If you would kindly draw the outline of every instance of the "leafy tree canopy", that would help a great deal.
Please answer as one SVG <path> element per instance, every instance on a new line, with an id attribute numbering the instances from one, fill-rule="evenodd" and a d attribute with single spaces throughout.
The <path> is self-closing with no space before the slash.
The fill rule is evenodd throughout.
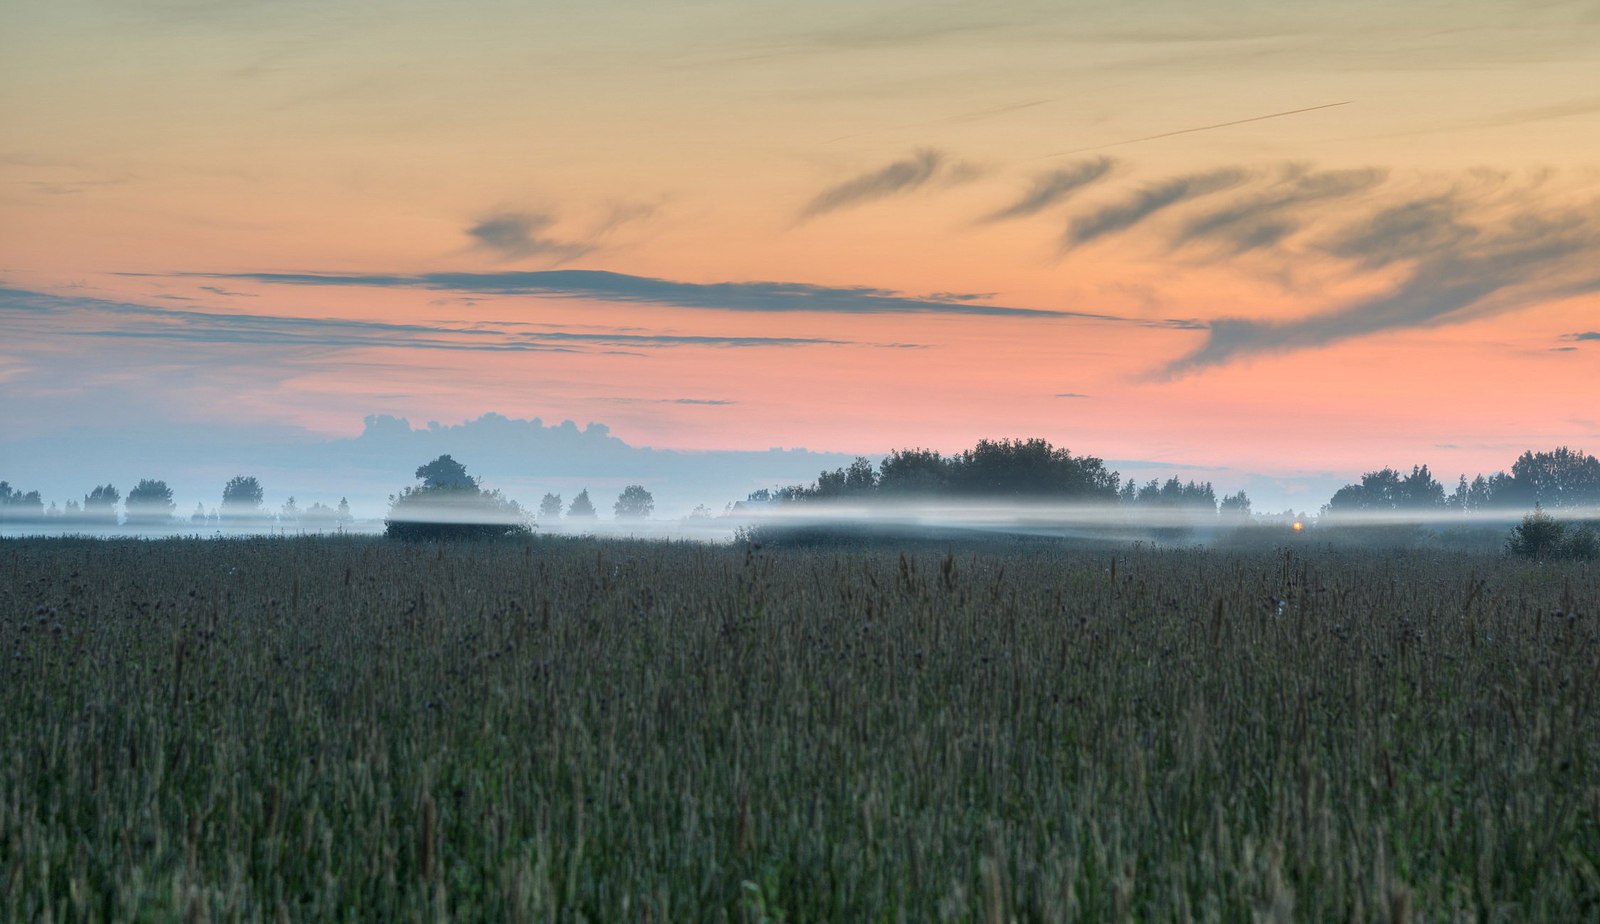
<path id="1" fill-rule="evenodd" d="M 495 490 L 483 490 L 477 479 L 468 475 L 464 467 L 446 454 L 417 468 L 416 476 L 421 483 L 407 488 L 391 498 L 390 512 L 384 524 L 387 537 L 410 541 L 431 541 L 489 539 L 526 535 L 531 531 L 521 506 Z M 348 506 L 341 500 L 341 514 L 348 515 Z"/>
<path id="2" fill-rule="evenodd" d="M 650 517 L 654 507 L 653 495 L 641 485 L 629 485 L 620 494 L 614 505 L 614 514 L 617 519 L 644 519 Z"/>
<path id="3" fill-rule="evenodd" d="M 152 524 L 164 523 L 170 521 L 176 508 L 171 489 L 163 480 L 143 479 L 127 494 L 126 507 L 129 521 L 133 523 Z"/>
<path id="4" fill-rule="evenodd" d="M 238 475 L 229 480 L 224 487 L 222 502 L 222 510 L 224 514 L 243 515 L 257 513 L 262 509 L 264 494 L 261 484 L 255 476 Z"/>
<path id="5" fill-rule="evenodd" d="M 448 454 L 444 454 L 432 461 L 419 466 L 414 474 L 422 481 L 422 487 L 427 490 L 475 491 L 479 488 L 477 480 L 469 476 L 464 466 L 455 460 Z"/>
<path id="6" fill-rule="evenodd" d="M 589 497 L 586 487 L 576 496 L 568 508 L 567 515 L 568 519 L 597 519 L 597 512 Z"/>

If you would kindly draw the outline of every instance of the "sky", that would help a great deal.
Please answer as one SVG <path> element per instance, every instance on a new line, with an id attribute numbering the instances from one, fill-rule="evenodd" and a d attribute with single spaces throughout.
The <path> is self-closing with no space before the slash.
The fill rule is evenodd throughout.
<path id="1" fill-rule="evenodd" d="M 702 486 L 650 468 L 675 507 L 731 501 L 763 480 L 813 478 L 817 463 L 917 446 L 956 452 L 981 438 L 1042 437 L 1142 478 L 1178 474 L 1250 491 L 1258 509 L 1314 508 L 1363 471 L 1425 463 L 1444 478 L 1507 468 L 1522 450 L 1600 445 L 1600 2 L 1441 3 L 897 2 L 366 0 L 11 0 L 0 20 L 0 478 L 63 501 L 100 482 L 165 477 L 185 502 L 220 493 L 221 473 L 273 460 L 267 495 L 340 493 L 341 478 L 388 479 L 341 492 L 382 499 L 426 459 L 395 458 L 376 471 L 328 463 L 381 417 L 446 432 L 492 415 L 545 429 L 568 419 L 636 448 L 735 462 L 779 446 L 786 465 L 735 468 Z M 589 476 L 583 454 L 496 464 L 486 477 L 541 476 L 570 490 Z"/>

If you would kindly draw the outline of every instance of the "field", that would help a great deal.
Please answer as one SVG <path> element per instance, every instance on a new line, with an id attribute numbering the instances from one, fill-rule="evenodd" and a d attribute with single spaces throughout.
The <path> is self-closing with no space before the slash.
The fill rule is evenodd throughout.
<path id="1" fill-rule="evenodd" d="M 201 541 L 7 540 L 0 545 L 0 916 L 8 920 L 496 920 L 687 921 L 1178 920 L 1600 920 L 1600 567 L 1447 552 L 1078 550 L 1042 543 L 932 550 L 763 548 L 570 539 L 438 546 L 346 538 Z"/>

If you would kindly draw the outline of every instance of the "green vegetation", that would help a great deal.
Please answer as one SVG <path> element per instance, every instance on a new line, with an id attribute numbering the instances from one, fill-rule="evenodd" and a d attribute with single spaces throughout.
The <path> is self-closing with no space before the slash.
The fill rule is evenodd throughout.
<path id="1" fill-rule="evenodd" d="M 464 467 L 447 454 L 418 467 L 414 473 L 420 484 L 408 487 L 391 498 L 390 510 L 385 522 L 385 536 L 406 541 L 490 540 L 529 535 L 532 530 L 520 506 L 497 490 L 484 490 L 477 479 L 469 475 Z"/>
<path id="2" fill-rule="evenodd" d="M 1581 560 L 1592 560 L 1600 556 L 1600 537 L 1593 526 L 1586 523 L 1570 523 L 1551 516 L 1537 505 L 1535 510 L 1523 518 L 1521 523 L 1512 530 L 1506 541 L 1507 551 L 1518 556 L 1535 559 L 1562 558 Z"/>
<path id="3" fill-rule="evenodd" d="M 1600 576 L 1593 565 L 1435 552 L 1076 550 L 1044 541 L 913 552 L 785 550 L 545 538 L 454 545 L 340 537 L 263 540 L 0 540 L 0 917 L 7 920 L 426 919 L 649 921 L 972 920 L 1596 920 L 1600 912 Z"/>

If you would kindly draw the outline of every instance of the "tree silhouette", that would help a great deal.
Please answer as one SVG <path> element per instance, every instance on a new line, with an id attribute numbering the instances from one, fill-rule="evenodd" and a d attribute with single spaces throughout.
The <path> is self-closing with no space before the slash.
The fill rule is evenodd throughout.
<path id="1" fill-rule="evenodd" d="M 447 453 L 430 462 L 418 467 L 415 473 L 416 477 L 422 480 L 422 487 L 426 490 L 475 490 L 478 486 L 477 480 L 469 476 L 464 466 L 457 462 Z"/>
<path id="2" fill-rule="evenodd" d="M 629 485 L 619 495 L 614 507 L 614 516 L 618 519 L 644 519 L 650 517 L 654 507 L 653 495 L 641 485 Z"/>
<path id="3" fill-rule="evenodd" d="M 116 526 L 118 522 L 116 507 L 121 498 L 120 493 L 111 483 L 94 488 L 85 498 L 82 509 L 83 520 L 89 524 Z"/>
<path id="4" fill-rule="evenodd" d="M 241 520 L 261 516 L 264 494 L 261 484 L 255 476 L 238 475 L 229 480 L 224 488 L 220 513 L 224 520 L 232 519 Z"/>
<path id="5" fill-rule="evenodd" d="M 1413 466 L 1409 475 L 1403 475 L 1392 467 L 1365 473 L 1359 484 L 1349 484 L 1337 490 L 1324 509 L 1331 514 L 1362 512 L 1414 511 L 1441 509 L 1447 504 L 1443 486 L 1434 478 L 1427 465 Z M 1465 504 L 1473 489 L 1470 485 L 1464 489 L 1458 486 L 1458 491 Z"/>
<path id="6" fill-rule="evenodd" d="M 541 501 L 537 515 L 541 521 L 553 522 L 559 519 L 562 513 L 563 505 L 560 495 L 546 492 Z"/>
<path id="7" fill-rule="evenodd" d="M 1524 452 L 1512 466 L 1511 477 L 1523 494 L 1544 507 L 1558 508 L 1600 504 L 1600 459 L 1582 452 L 1560 447 L 1550 452 Z"/>
<path id="8" fill-rule="evenodd" d="M 496 490 L 484 491 L 477 480 L 467 474 L 465 468 L 447 455 L 443 455 L 417 468 L 416 476 L 422 483 L 405 489 L 398 495 L 392 496 L 389 514 L 385 522 L 385 534 L 390 538 L 413 541 L 492 539 L 529 534 L 530 530 L 520 506 Z M 341 500 L 341 510 L 347 513 L 349 507 Z"/>
<path id="9" fill-rule="evenodd" d="M 597 513 L 589 497 L 586 487 L 574 498 L 567 511 L 567 519 L 587 519 L 592 520 L 597 518 Z"/>
<path id="10" fill-rule="evenodd" d="M 952 460 L 945 459 L 938 451 L 924 449 L 893 450 L 880 464 L 878 483 L 879 492 L 884 495 L 918 496 L 939 494 L 947 488 Z"/>
<path id="11" fill-rule="evenodd" d="M 170 487 L 162 480 L 142 479 L 129 493 L 126 500 L 127 521 L 129 525 L 152 527 L 170 525 L 176 507 Z"/>
<path id="12" fill-rule="evenodd" d="M 1245 491 L 1241 490 L 1232 495 L 1225 496 L 1220 502 L 1219 511 L 1222 515 L 1239 519 L 1249 519 L 1251 512 L 1251 502 Z"/>
<path id="13" fill-rule="evenodd" d="M 13 488 L 8 482 L 0 481 L 0 522 L 24 522 L 43 518 L 45 510 L 40 493 L 36 490 L 25 493 Z"/>

